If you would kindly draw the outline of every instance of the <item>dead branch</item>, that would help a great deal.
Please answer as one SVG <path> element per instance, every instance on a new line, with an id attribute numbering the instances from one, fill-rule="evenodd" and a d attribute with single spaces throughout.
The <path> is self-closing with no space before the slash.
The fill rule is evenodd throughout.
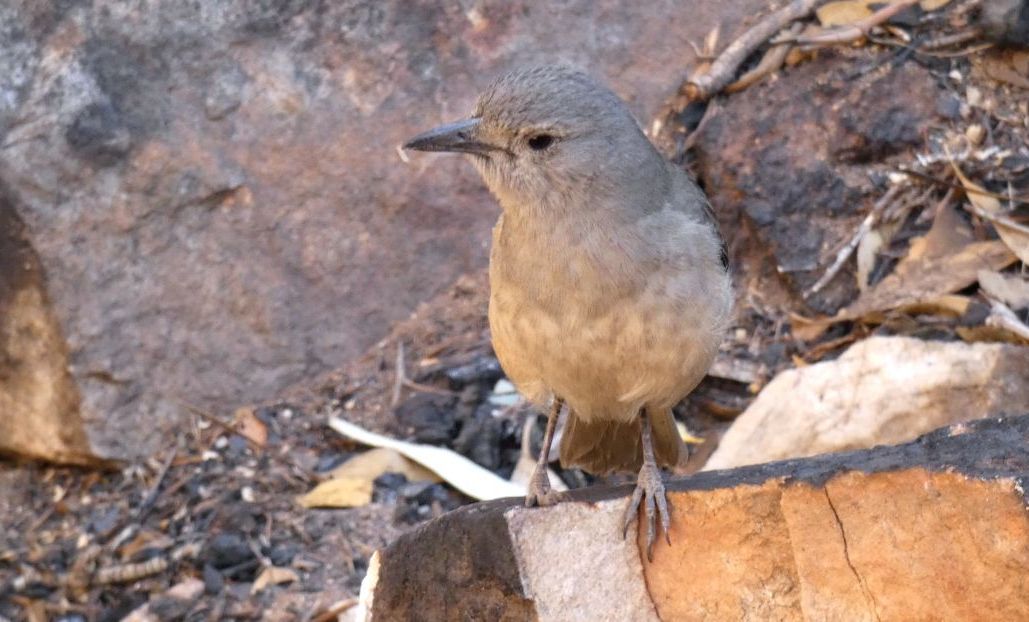
<path id="1" fill-rule="evenodd" d="M 781 68 L 785 62 L 786 58 L 793 46 L 788 44 L 772 46 L 762 58 L 758 65 L 724 88 L 724 92 L 731 93 L 740 91 L 757 82 Z M 790 28 L 791 35 L 796 35 L 800 33 L 802 25 L 795 22 Z"/>
<path id="2" fill-rule="evenodd" d="M 768 15 L 758 23 L 745 32 L 725 49 L 712 64 L 708 72 L 694 78 L 686 83 L 683 90 L 688 98 L 693 101 L 708 99 L 718 93 L 729 84 L 741 64 L 755 51 L 777 33 L 781 31 L 794 21 L 805 17 L 826 0 L 794 0 L 785 7 Z"/>

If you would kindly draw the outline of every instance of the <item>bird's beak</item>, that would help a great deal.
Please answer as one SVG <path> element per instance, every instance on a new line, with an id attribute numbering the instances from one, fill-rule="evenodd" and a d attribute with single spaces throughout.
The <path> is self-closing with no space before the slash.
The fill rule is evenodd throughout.
<path id="1" fill-rule="evenodd" d="M 479 118 L 472 118 L 444 125 L 422 133 L 411 139 L 403 145 L 404 149 L 423 151 L 459 152 L 485 155 L 500 148 L 478 139 L 476 134 L 480 124 Z"/>

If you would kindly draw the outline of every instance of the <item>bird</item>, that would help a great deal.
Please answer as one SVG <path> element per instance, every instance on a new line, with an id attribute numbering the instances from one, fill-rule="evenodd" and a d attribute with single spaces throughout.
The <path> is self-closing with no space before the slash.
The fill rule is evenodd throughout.
<path id="1" fill-rule="evenodd" d="M 635 472 L 637 482 L 623 517 L 622 538 L 644 505 L 648 557 L 652 555 L 657 517 L 669 545 L 670 512 L 661 469 L 675 467 L 687 454 L 671 410 L 706 376 L 732 316 L 733 294 L 725 247 L 707 197 L 687 172 L 665 159 L 649 140 L 623 100 L 587 72 L 564 63 L 516 68 L 493 81 L 479 96 L 470 117 L 418 134 L 402 146 L 408 150 L 465 154 L 501 207 L 490 246 L 488 319 L 493 348 L 505 374 L 528 401 L 549 410 L 541 452 L 528 486 L 525 506 L 552 506 L 568 496 L 551 488 L 546 468 L 559 416 L 568 412 L 560 443 L 560 463 L 601 476 Z"/>

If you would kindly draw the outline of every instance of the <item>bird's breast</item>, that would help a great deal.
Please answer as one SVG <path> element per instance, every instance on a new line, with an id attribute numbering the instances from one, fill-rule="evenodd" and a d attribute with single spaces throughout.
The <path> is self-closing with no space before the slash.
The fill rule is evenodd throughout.
<path id="1" fill-rule="evenodd" d="M 630 418 L 643 403 L 674 403 L 702 377 L 716 348 L 716 310 L 702 300 L 703 290 L 695 274 L 683 266 L 641 262 L 615 243 L 606 244 L 602 231 L 591 237 L 562 235 L 558 228 L 528 232 L 505 230 L 503 219 L 496 226 L 490 265 L 491 289 L 489 319 L 495 351 L 509 377 L 529 399 L 542 403 L 554 393 L 567 400 L 585 418 Z M 686 295 L 692 288 L 699 297 Z"/>

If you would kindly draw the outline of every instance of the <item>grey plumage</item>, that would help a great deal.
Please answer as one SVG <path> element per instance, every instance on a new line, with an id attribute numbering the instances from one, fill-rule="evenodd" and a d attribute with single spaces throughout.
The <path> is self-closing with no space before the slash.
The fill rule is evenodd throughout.
<path id="1" fill-rule="evenodd" d="M 656 463 L 670 467 L 678 461 L 682 445 L 670 409 L 698 384 L 710 366 L 731 313 L 731 283 L 721 257 L 721 243 L 704 194 L 685 173 L 666 161 L 647 139 L 621 99 L 586 74 L 560 65 L 520 69 L 499 79 L 482 94 L 469 121 L 420 136 L 407 144 L 412 149 L 466 151 L 502 208 L 491 246 L 489 318 L 494 349 L 507 375 L 528 399 L 542 405 L 556 398 L 568 403 L 570 416 L 561 444 L 562 463 L 597 473 L 644 469 L 644 426 L 653 432 Z"/>

